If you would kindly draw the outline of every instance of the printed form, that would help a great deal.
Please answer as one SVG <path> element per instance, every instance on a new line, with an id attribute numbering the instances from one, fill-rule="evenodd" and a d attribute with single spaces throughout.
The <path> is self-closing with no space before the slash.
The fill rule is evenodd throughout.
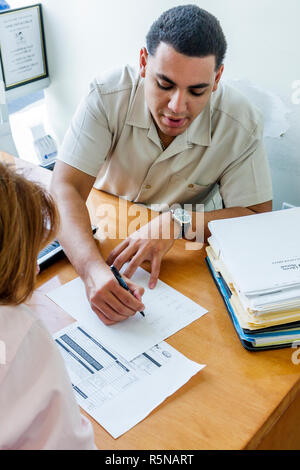
<path id="1" fill-rule="evenodd" d="M 77 278 L 47 294 L 51 299 L 80 323 L 100 337 L 110 347 L 117 348 L 118 352 L 129 361 L 141 354 L 199 318 L 207 312 L 204 308 L 160 280 L 158 280 L 156 288 L 152 290 L 148 289 L 149 273 L 139 267 L 132 280 L 146 289 L 142 300 L 146 308 L 144 317 L 138 313 L 125 321 L 109 326 L 104 325 L 91 308 L 87 298 L 84 285 L 81 279 Z"/>
<path id="2" fill-rule="evenodd" d="M 108 431 L 112 437 L 117 438 L 141 421 L 156 407 L 183 385 L 205 366 L 188 359 L 165 342 L 154 346 L 131 361 L 127 360 L 110 347 L 106 346 L 97 334 L 91 332 L 76 322 L 53 335 L 63 357 L 73 388 L 78 404 Z"/>

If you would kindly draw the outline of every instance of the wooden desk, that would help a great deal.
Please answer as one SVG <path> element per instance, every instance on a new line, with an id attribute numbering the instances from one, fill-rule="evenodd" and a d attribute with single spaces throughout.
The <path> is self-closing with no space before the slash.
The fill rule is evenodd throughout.
<path id="1" fill-rule="evenodd" d="M 143 421 L 115 441 L 97 422 L 93 422 L 97 446 L 101 449 L 300 449 L 300 365 L 293 365 L 291 358 L 293 349 L 258 352 L 248 352 L 241 345 L 228 316 L 222 300 L 204 262 L 205 251 L 184 251 L 184 241 L 179 240 L 165 257 L 161 268 L 160 279 L 208 309 L 209 313 L 168 339 L 169 344 L 191 359 L 208 366 L 159 406 Z M 39 275 L 37 289 L 30 303 L 52 333 L 72 322 L 71 318 L 44 295 L 44 294 L 76 277 L 76 272 L 64 258 Z M 107 202 L 118 208 L 118 198 L 93 190 L 87 203 L 93 223 L 98 224 L 97 208 Z M 106 240 L 99 245 L 104 257 L 119 240 Z M 49 174 L 39 170 L 47 179 Z"/>

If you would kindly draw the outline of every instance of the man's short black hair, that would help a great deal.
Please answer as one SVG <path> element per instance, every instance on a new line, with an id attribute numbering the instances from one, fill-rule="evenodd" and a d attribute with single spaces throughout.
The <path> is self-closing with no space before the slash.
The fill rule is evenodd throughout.
<path id="1" fill-rule="evenodd" d="M 205 57 L 211 55 L 216 56 L 216 71 L 224 61 L 227 45 L 226 40 L 220 24 L 216 17 L 195 5 L 182 5 L 170 9 L 164 12 L 152 25 L 146 37 L 147 48 L 150 55 L 154 56 L 157 48 L 162 41 L 170 45 L 178 52 L 191 57 Z"/>

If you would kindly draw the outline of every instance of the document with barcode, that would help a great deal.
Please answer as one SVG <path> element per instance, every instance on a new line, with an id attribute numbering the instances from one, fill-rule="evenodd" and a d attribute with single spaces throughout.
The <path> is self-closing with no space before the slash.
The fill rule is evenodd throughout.
<path id="1" fill-rule="evenodd" d="M 48 293 L 48 297 L 70 314 L 73 318 L 103 339 L 107 345 L 115 349 L 129 361 L 141 354 L 154 345 L 159 343 L 207 313 L 207 310 L 162 281 L 158 279 L 157 286 L 152 290 L 148 288 L 150 274 L 140 267 L 131 279 L 144 288 L 143 302 L 145 306 L 145 318 L 138 313 L 124 321 L 108 326 L 103 323 L 93 311 L 87 298 L 83 281 L 79 277 Z"/>
<path id="2" fill-rule="evenodd" d="M 117 438 L 145 418 L 151 411 L 182 386 L 193 376 L 206 366 L 197 363 L 187 358 L 165 342 L 156 345 L 134 359 L 129 361 L 103 343 L 100 338 L 83 327 L 77 321 L 54 335 L 54 339 L 63 357 L 73 388 L 77 403 L 110 433 L 112 437 Z"/>

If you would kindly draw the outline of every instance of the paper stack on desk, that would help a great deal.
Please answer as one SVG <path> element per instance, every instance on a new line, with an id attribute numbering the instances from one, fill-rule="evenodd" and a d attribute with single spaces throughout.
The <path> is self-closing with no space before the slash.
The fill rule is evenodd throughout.
<path id="1" fill-rule="evenodd" d="M 236 330 L 244 347 L 251 350 L 256 350 L 291 346 L 293 342 L 300 341 L 300 241 L 299 237 L 300 225 L 300 207 L 286 210 L 277 211 L 243 217 L 213 221 L 209 223 L 209 228 L 212 235 L 208 240 L 209 244 L 207 248 L 207 263 L 225 303 Z"/>

